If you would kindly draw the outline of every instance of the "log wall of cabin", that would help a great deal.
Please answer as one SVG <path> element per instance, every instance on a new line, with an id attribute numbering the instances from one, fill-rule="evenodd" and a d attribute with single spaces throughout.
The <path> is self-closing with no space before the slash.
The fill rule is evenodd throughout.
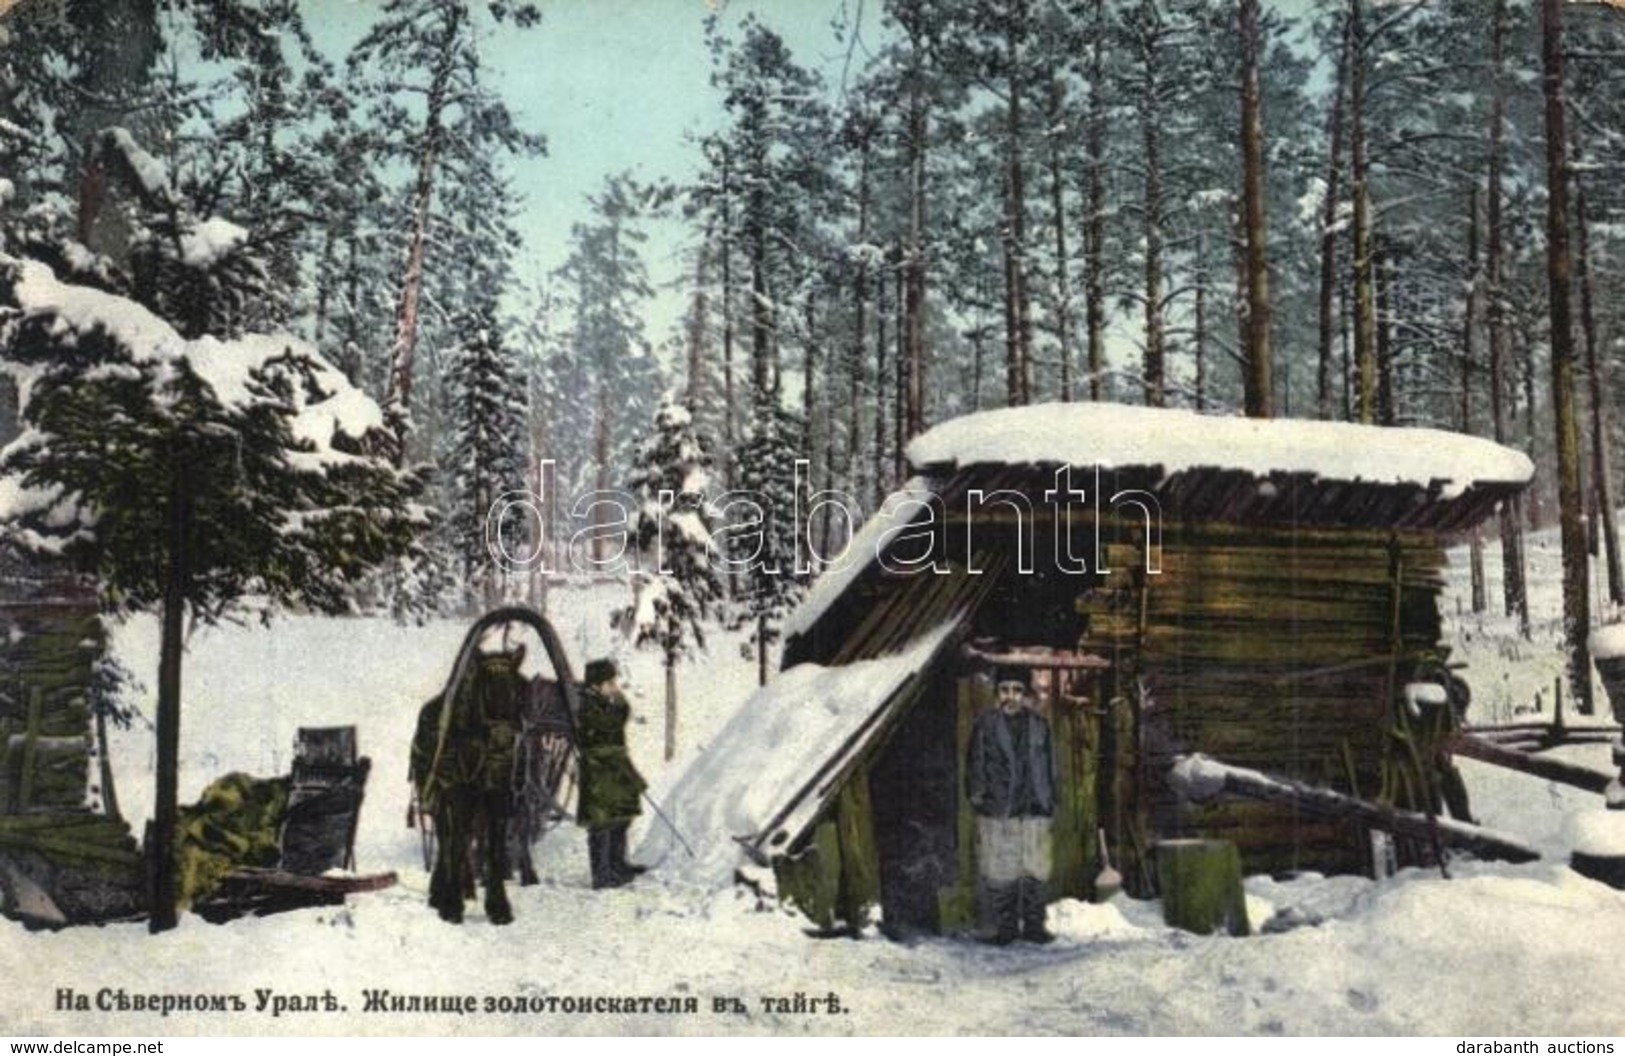
<path id="1" fill-rule="evenodd" d="M 1437 650 L 1441 633 L 1438 602 L 1446 556 L 1431 534 L 1170 525 L 1164 539 L 1159 573 L 1079 596 L 1079 613 L 1088 619 L 1087 645 L 1125 657 L 1125 676 L 1143 679 L 1138 732 L 1145 776 L 1137 791 L 1155 838 L 1198 835 L 1235 840 L 1250 872 L 1278 872 L 1295 869 L 1356 872 L 1368 869 L 1368 840 L 1355 824 L 1311 818 L 1286 807 L 1233 801 L 1197 807 L 1179 803 L 1163 778 L 1176 755 L 1200 752 L 1228 762 L 1377 799 L 1392 759 L 1393 702 L 1419 656 Z M 1110 566 L 1144 569 L 1141 548 L 1117 543 L 1106 550 Z"/>

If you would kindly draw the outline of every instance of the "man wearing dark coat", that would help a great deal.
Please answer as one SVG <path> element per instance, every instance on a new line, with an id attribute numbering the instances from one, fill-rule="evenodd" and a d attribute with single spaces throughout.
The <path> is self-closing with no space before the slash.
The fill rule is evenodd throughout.
<path id="1" fill-rule="evenodd" d="M 1056 802 L 1056 769 L 1051 728 L 1037 708 L 1027 668 L 1004 667 L 995 672 L 997 707 L 978 716 L 972 730 L 966 774 L 968 799 L 977 816 L 977 857 L 985 910 L 991 921 L 985 921 L 981 939 L 1003 945 L 1020 938 L 1043 944 L 1054 939 L 1045 924 L 1046 907 L 1045 888 L 1052 872 L 1051 829 Z"/>
<path id="2" fill-rule="evenodd" d="M 630 706 L 620 689 L 614 662 L 602 658 L 588 663 L 577 729 L 580 766 L 579 823 L 587 828 L 592 884 L 593 889 L 619 887 L 630 882 L 645 869 L 626 861 L 627 831 L 632 820 L 641 813 L 641 795 L 647 784 L 631 761 L 626 743 L 625 729 L 630 716 Z"/>

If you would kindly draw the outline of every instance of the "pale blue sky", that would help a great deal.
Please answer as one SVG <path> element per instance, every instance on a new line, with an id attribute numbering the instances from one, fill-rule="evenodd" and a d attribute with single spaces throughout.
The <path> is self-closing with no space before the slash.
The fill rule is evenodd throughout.
<path id="1" fill-rule="evenodd" d="M 708 83 L 712 68 L 702 26 L 707 15 L 719 11 L 729 32 L 749 13 L 781 34 L 799 62 L 822 72 L 834 93 L 848 67 L 849 41 L 837 38 L 831 23 L 861 21 L 860 43 L 873 46 L 879 42 L 881 0 L 541 0 L 543 24 L 530 32 L 504 28 L 486 43 L 486 55 L 524 128 L 548 137 L 548 156 L 517 163 L 513 169 L 526 200 L 520 225 L 528 244 L 519 265 L 525 281 L 533 281 L 564 262 L 570 226 L 586 215 L 585 199 L 610 175 L 626 170 L 645 180 L 692 176 L 699 157 L 691 138 L 720 122 L 720 100 Z M 377 0 L 317 0 L 308 8 L 312 30 L 338 54 L 347 49 L 370 19 Z M 651 226 L 646 260 L 657 285 L 677 278 L 683 228 L 670 223 Z M 670 293 L 659 296 L 648 315 L 648 335 L 656 344 L 665 339 L 682 311 L 681 298 Z M 1310 0 L 1266 0 L 1266 4 L 1292 16 L 1305 12 Z M 850 71 L 855 78 L 867 58 L 861 45 L 851 56 Z"/>
<path id="2" fill-rule="evenodd" d="M 586 198 L 600 189 L 606 177 L 626 170 L 643 180 L 693 176 L 699 157 L 692 138 L 720 122 L 720 101 L 709 83 L 712 66 L 703 28 L 706 17 L 717 11 L 730 32 L 749 13 L 781 34 L 800 63 L 824 70 L 833 90 L 838 87 L 847 52 L 830 24 L 862 13 L 867 39 L 878 36 L 880 0 L 541 0 L 542 25 L 526 32 L 504 27 L 484 43 L 484 54 L 505 97 L 524 129 L 547 137 L 547 156 L 515 162 L 511 167 L 526 201 L 519 226 L 528 243 L 519 263 L 521 277 L 532 283 L 565 261 L 571 225 L 586 217 Z M 374 0 L 317 0 L 308 7 L 311 30 L 337 58 L 361 35 L 379 4 Z M 684 227 L 674 222 L 650 225 L 646 257 L 652 280 L 661 285 L 678 277 Z M 667 336 L 682 311 L 680 296 L 663 292 L 648 312 L 648 337 L 657 344 Z M 862 66 L 862 52 L 852 58 L 854 71 Z"/>

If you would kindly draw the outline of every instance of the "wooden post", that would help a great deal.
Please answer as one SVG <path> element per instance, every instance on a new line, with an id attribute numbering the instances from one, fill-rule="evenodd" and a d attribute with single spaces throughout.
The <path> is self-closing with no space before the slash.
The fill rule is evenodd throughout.
<path id="1" fill-rule="evenodd" d="M 1178 839 L 1161 841 L 1156 846 L 1157 870 L 1165 923 L 1197 934 L 1208 935 L 1221 928 L 1234 937 L 1251 934 L 1241 882 L 1241 864 L 1239 852 L 1234 843 L 1225 840 Z"/>

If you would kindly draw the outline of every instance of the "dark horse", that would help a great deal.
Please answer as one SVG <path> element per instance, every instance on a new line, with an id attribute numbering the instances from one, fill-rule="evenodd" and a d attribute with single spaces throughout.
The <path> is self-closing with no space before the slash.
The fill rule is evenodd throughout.
<path id="1" fill-rule="evenodd" d="M 537 744 L 566 749 L 573 744 L 573 689 L 567 660 L 549 624 L 530 609 L 499 609 L 478 620 L 466 638 L 446 690 L 422 706 L 412 747 L 411 777 L 422 805 L 432 819 L 436 845 L 428 901 L 445 921 L 460 922 L 476 875 L 484 882 L 486 915 L 492 924 L 508 924 L 514 917 L 505 890 L 511 851 L 519 858 L 523 883 L 535 883 L 528 850 L 545 826 L 545 815 L 558 812 L 556 796 L 564 751 L 537 751 Z M 479 637 L 490 628 L 509 621 L 527 623 L 539 632 L 560 681 L 553 683 L 520 675 L 524 647 L 489 654 L 478 652 Z"/>

